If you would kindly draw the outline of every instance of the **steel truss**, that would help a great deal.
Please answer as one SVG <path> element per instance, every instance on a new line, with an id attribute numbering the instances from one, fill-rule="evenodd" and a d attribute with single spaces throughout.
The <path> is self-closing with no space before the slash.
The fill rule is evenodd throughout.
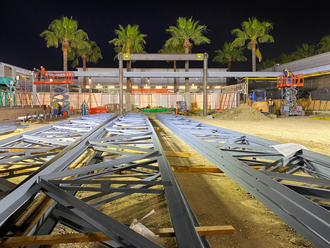
<path id="1" fill-rule="evenodd" d="M 0 197 L 3 197 L 17 185 L 9 181 L 12 179 L 20 177 L 22 180 L 43 166 L 48 162 L 55 158 L 57 154 L 71 144 L 77 141 L 101 124 L 103 122 L 108 119 L 114 118 L 116 114 L 108 114 L 104 115 L 100 115 L 80 117 L 73 119 L 67 120 L 43 127 L 11 137 L 6 139 L 0 140 L 0 192 Z"/>
<path id="2" fill-rule="evenodd" d="M 62 157 L 62 155 L 71 150 L 90 134 L 103 124 L 115 118 L 116 114 L 99 114 L 97 115 L 80 117 L 63 121 L 36 129 L 4 139 L 0 141 L 0 195 L 2 199 L 0 202 L 0 235 L 4 235 L 7 227 L 9 228 L 13 225 L 13 221 L 24 211 L 29 202 L 35 196 L 36 191 L 30 192 L 38 176 L 44 173 L 50 173 L 54 168 L 60 167 L 60 163 L 50 168 L 49 166 Z M 21 184 L 12 183 L 13 179 Z"/>
<path id="3" fill-rule="evenodd" d="M 180 116 L 157 114 L 157 118 L 172 131 L 213 163 L 265 205 L 292 227 L 317 247 L 330 247 L 330 241 L 330 194 L 330 160 L 328 156 L 323 155 L 303 149 L 286 156 L 271 147 L 280 143 L 233 131 L 206 124 Z M 262 166 L 258 171 L 250 166 Z"/>
<path id="4" fill-rule="evenodd" d="M 176 180 L 155 132 L 151 124 L 144 114 L 126 114 L 110 122 L 84 138 L 80 143 L 47 165 L 47 170 L 35 177 L 33 182 L 25 187 L 24 198 L 31 200 L 42 192 L 55 201 L 39 221 L 28 231 L 27 236 L 49 234 L 58 221 L 79 232 L 88 232 L 101 231 L 113 240 L 105 242 L 109 247 L 161 247 L 161 246 L 142 236 L 114 218 L 103 213 L 97 209 L 106 204 L 133 194 L 152 194 L 165 195 L 178 247 L 210 247 L 204 236 L 199 238 L 195 227 L 199 225 L 191 209 Z M 7 213 L 15 212 L 18 207 L 14 199 L 8 199 L 4 198 L 0 203 L 7 205 Z M 5 212 L 0 210 L 0 223 L 4 224 L 6 219 Z M 8 235 L 11 226 L 7 226 L 1 235 Z M 77 166 L 72 167 L 76 160 L 84 161 Z"/>

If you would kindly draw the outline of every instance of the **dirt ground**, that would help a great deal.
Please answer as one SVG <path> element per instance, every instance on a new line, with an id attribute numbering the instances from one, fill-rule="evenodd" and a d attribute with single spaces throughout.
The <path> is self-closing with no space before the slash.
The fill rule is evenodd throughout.
<path id="1" fill-rule="evenodd" d="M 197 218 L 202 226 L 232 225 L 235 229 L 235 235 L 211 236 L 207 238 L 212 248 L 233 247 L 259 248 L 274 247 L 314 247 L 267 208 L 249 194 L 234 181 L 224 174 L 200 173 L 174 173 L 187 198 Z M 330 156 L 330 126 L 330 122 L 325 120 L 313 120 L 307 116 L 270 119 L 265 119 L 257 121 L 250 120 L 238 121 L 215 118 L 209 119 L 202 116 L 195 116 L 190 118 L 209 124 L 249 134 L 283 143 L 291 142 L 301 144 L 310 150 Z M 153 125 L 164 128 L 156 131 L 164 150 L 190 152 L 191 158 L 180 158 L 168 157 L 169 165 L 184 166 L 214 166 L 210 162 L 166 128 L 155 118 L 155 114 L 147 114 Z M 134 207 L 124 208 L 127 225 L 135 218 L 142 217 L 154 205 L 156 212 L 164 212 L 149 219 L 151 227 L 155 228 L 171 226 L 170 220 L 164 218 L 168 213 L 163 209 L 164 200 L 162 197 L 157 196 L 149 201 L 149 206 L 143 205 L 143 209 Z M 123 213 L 115 206 L 119 203 L 113 203 L 114 205 L 103 211 L 119 217 Z M 100 247 L 99 244 L 79 245 L 67 245 L 55 247 Z M 167 247 L 176 247 L 170 240 L 162 244 Z M 67 230 L 60 230 L 60 234 Z M 0 135 L 0 139 L 5 137 Z"/>

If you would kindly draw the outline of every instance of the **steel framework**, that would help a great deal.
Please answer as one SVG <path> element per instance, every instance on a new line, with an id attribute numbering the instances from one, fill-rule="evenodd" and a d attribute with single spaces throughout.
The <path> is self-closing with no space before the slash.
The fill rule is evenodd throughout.
<path id="1" fill-rule="evenodd" d="M 107 119 L 115 117 L 115 114 L 110 114 L 106 115 L 86 116 L 60 122 L 17 135 L 6 139 L 0 140 L 0 168 L 1 172 L 0 183 L 0 197 L 6 195 L 6 191 L 11 189 L 3 186 L 2 182 L 7 180 L 6 185 L 10 184 L 8 180 L 19 177 L 32 175 L 31 174 L 36 170 L 41 167 L 47 162 L 51 160 L 62 150 L 72 143 L 78 140 Z"/>
<path id="2" fill-rule="evenodd" d="M 84 137 L 69 150 L 61 152 L 57 157 L 48 162 L 47 167 L 28 181 L 23 183 L 0 202 L 0 206 L 5 206 L 5 210 L 0 209 L 1 236 L 9 235 L 9 231 L 13 232 L 13 223 L 18 223 L 13 218 L 8 222 L 8 216 L 13 216 L 20 208 L 23 203 L 37 199 L 42 192 L 55 201 L 42 216 L 25 232 L 27 236 L 49 234 L 58 221 L 80 232 L 88 232 L 101 231 L 113 240 L 104 242 L 110 247 L 160 247 L 160 246 L 134 231 L 116 219 L 103 213 L 97 209 L 115 201 L 136 194 L 141 195 L 150 194 L 165 195 L 178 247 L 210 247 L 205 238 L 198 236 L 195 227 L 199 225 L 191 209 L 176 180 L 155 132 L 147 117 L 142 114 L 125 114 L 99 128 L 92 133 Z M 16 204 L 17 199 L 9 196 L 14 195 L 19 188 L 25 188 L 21 195 L 26 200 Z"/>
<path id="3" fill-rule="evenodd" d="M 69 151 L 90 133 L 103 123 L 115 118 L 115 114 L 100 114 L 92 116 L 85 116 L 63 121 L 36 129 L 4 139 L 0 141 L 0 199 L 5 198 L 0 201 L 0 222 L 2 227 L 13 225 L 12 222 L 25 208 L 20 209 L 21 206 L 25 204 L 32 195 L 27 193 L 29 189 L 35 182 L 38 176 L 44 173 L 49 173 L 49 165 L 61 157 L 65 153 Z M 13 178 L 16 182 L 21 181 L 18 185 L 13 182 Z M 5 230 L 1 228 L 1 231 Z"/>
<path id="4" fill-rule="evenodd" d="M 201 54 L 138 54 L 118 53 L 119 67 L 119 100 L 120 114 L 124 113 L 123 112 L 123 79 L 124 75 L 123 68 L 123 61 L 126 60 L 151 61 L 149 60 L 156 61 L 167 61 L 165 60 L 174 61 L 182 60 L 186 61 L 185 69 L 187 73 L 189 70 L 188 65 L 188 61 L 203 61 L 203 71 L 202 75 L 203 79 L 203 115 L 206 116 L 207 110 L 207 86 L 208 64 L 208 57 L 209 57 L 207 53 Z M 126 111 L 129 106 L 130 102 L 128 102 L 126 104 Z M 154 76 L 160 77 L 162 76 L 158 73 Z M 186 87 L 188 82 L 186 80 Z M 126 99 L 129 101 L 129 97 Z M 190 105 L 190 99 L 188 103 Z M 190 109 L 190 106 L 187 107 Z M 188 78 L 185 79 L 188 80 Z"/>
<path id="5" fill-rule="evenodd" d="M 183 117 L 174 115 L 159 115 L 155 116 L 172 131 L 228 175 L 260 201 L 317 247 L 330 247 L 330 241 L 330 197 L 330 157 L 301 148 L 290 154 L 284 154 L 280 152 L 283 144 L 249 135 L 213 126 Z M 251 166 L 262 166 L 261 170 L 255 170 Z"/>

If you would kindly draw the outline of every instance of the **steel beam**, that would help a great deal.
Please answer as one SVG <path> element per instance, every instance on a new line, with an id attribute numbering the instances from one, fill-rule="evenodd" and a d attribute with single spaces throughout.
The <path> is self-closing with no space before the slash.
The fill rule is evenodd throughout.
<path id="1" fill-rule="evenodd" d="M 152 54 L 148 53 L 144 54 L 143 53 L 141 54 L 124 54 L 124 59 L 124 60 L 143 61 L 175 61 L 173 60 L 180 61 L 188 61 L 186 60 L 193 61 L 202 61 L 203 59 L 203 54 Z M 126 57 L 125 56 L 129 56 L 128 58 Z"/>
<path id="2" fill-rule="evenodd" d="M 187 78 L 185 77 L 192 78 L 203 78 L 203 72 L 133 72 L 129 72 L 123 71 L 123 78 L 131 77 L 132 78 Z M 281 72 L 208 72 L 207 75 L 208 78 L 217 78 L 238 77 L 243 78 L 247 77 L 252 78 L 275 78 L 281 74 Z M 86 76 L 89 77 L 111 77 L 120 78 L 120 72 L 91 72 L 85 71 L 87 72 L 78 71 L 80 72 L 74 72 L 76 77 Z"/>
<path id="3" fill-rule="evenodd" d="M 317 187 L 311 188 L 285 184 L 272 179 L 272 178 L 293 179 L 300 182 L 304 179 L 300 177 L 285 175 L 283 171 L 289 166 L 293 167 L 285 173 L 292 173 L 297 171 L 301 171 L 316 177 L 313 182 L 320 182 L 321 185 L 328 184 L 324 179 L 329 177 L 330 160 L 327 156 L 315 153 L 305 150 L 301 150 L 286 157 L 280 154 L 275 149 L 271 153 L 269 148 L 277 143 L 276 142 L 213 126 L 179 116 L 167 115 L 155 115 L 159 120 L 182 139 L 194 148 L 213 163 L 265 205 L 292 227 L 300 233 L 317 247 L 330 247 L 330 214 L 326 209 L 305 197 L 317 198 L 317 194 L 324 200 L 330 201 L 330 196 L 328 190 L 317 189 Z M 260 162 L 267 158 L 266 164 L 261 171 L 257 171 L 244 162 L 250 158 Z M 241 153 L 239 157 L 232 156 L 233 150 L 226 151 L 228 147 L 235 148 L 237 143 L 247 145 L 243 148 L 238 146 L 236 149 Z M 313 181 L 306 176 L 306 183 L 311 183 Z M 268 171 L 273 168 L 272 173 L 278 173 L 276 177 Z M 265 157 L 264 151 L 271 154 L 267 157 Z M 214 138 L 209 142 L 208 138 Z M 221 144 L 223 141 L 225 145 Z"/>
<path id="4" fill-rule="evenodd" d="M 21 156 L 17 158 L 11 158 L 7 154 L 10 149 L 14 150 L 24 148 L 25 152 L 27 148 L 31 149 L 27 152 L 31 154 L 35 152 L 34 144 L 38 147 L 44 145 L 49 148 L 49 145 L 42 142 L 37 142 L 32 145 L 24 137 L 32 138 L 33 137 L 37 140 L 43 137 L 52 137 L 52 140 L 59 140 L 63 137 L 56 132 L 61 130 L 60 126 L 69 126 L 73 127 L 77 124 L 72 124 L 70 120 L 67 120 L 56 124 L 56 128 L 50 125 L 8 138 L 0 141 L 0 146 L 1 154 L 0 165 L 4 161 L 12 160 L 11 164 L 16 166 L 16 171 L 22 170 L 20 161 L 24 161 L 28 159 L 37 159 L 35 160 L 42 163 L 37 165 L 41 167 L 37 170 L 29 173 L 30 176 L 22 181 L 15 189 L 6 193 L 9 194 L 0 201 L 1 206 L 0 211 L 0 226 L 4 227 L 8 225 L 12 225 L 13 218 L 17 217 L 23 209 L 20 208 L 33 198 L 40 188 L 35 186 L 36 180 L 40 175 L 51 173 L 62 167 L 61 161 L 64 155 L 80 146 L 82 141 L 105 123 L 116 117 L 115 114 L 99 114 L 93 116 L 76 118 L 76 120 L 85 121 L 88 125 L 87 129 L 92 131 L 89 133 L 76 131 L 72 132 L 74 138 L 70 144 L 62 150 L 52 154 L 47 152 L 30 156 Z M 98 126 L 91 130 L 90 127 L 90 123 L 98 123 Z M 39 158 L 50 156 L 50 158 L 45 160 Z M 79 123 L 79 128 L 83 128 L 83 124 Z M 53 130 L 57 134 L 51 134 Z M 9 166 L 5 162 L 6 167 Z"/>
<path id="5" fill-rule="evenodd" d="M 114 240 L 109 246 L 114 247 L 161 247 L 155 243 L 136 233 L 125 225 L 94 208 L 116 200 L 136 194 L 165 194 L 177 242 L 178 247 L 209 247 L 205 238 L 198 236 L 195 227 L 199 225 L 182 192 L 167 161 L 156 134 L 147 117 L 142 114 L 127 114 L 112 121 L 98 129 L 56 160 L 51 161 L 43 171 L 33 178 L 34 184 L 24 184 L 28 191 L 22 196 L 28 199 L 41 191 L 54 199 L 62 210 L 57 212 L 54 205 L 47 212 L 31 229 L 27 236 L 49 234 L 61 216 L 69 221 L 63 221 L 80 232 L 82 223 L 88 221 L 86 227 L 93 231 L 101 231 Z M 67 170 L 76 160 L 81 158 L 88 151 L 93 153 L 81 166 Z M 81 198 L 75 195 L 75 191 L 91 191 L 93 195 L 88 195 Z M 4 234 L 9 226 L 1 226 Z M 68 214 L 72 214 L 75 218 L 68 218 Z M 11 203 L 10 210 L 15 209 Z M 114 174 L 119 172 L 124 174 Z"/>
<path id="6" fill-rule="evenodd" d="M 207 114 L 207 83 L 208 65 L 208 55 L 209 54 L 205 53 L 203 59 L 203 116 L 206 116 Z"/>

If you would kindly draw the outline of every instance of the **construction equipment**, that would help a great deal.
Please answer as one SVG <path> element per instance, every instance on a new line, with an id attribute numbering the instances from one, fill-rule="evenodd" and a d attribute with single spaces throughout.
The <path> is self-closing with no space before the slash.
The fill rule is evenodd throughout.
<path id="1" fill-rule="evenodd" d="M 293 116 L 304 116 L 306 112 L 302 110 L 302 106 L 298 106 L 296 100 L 296 96 L 298 92 L 296 88 L 304 85 L 304 75 L 302 74 L 295 74 L 291 73 L 287 76 L 288 75 L 281 75 L 277 77 L 277 88 L 281 88 L 281 102 L 280 115 L 283 115 L 284 117 Z M 284 102 L 283 100 L 285 100 L 285 104 Z"/>
<path id="2" fill-rule="evenodd" d="M 51 103 L 51 107 L 53 107 L 53 102 L 56 101 L 60 104 L 61 108 L 61 114 L 64 116 L 69 116 L 70 114 L 70 102 L 68 101 L 69 97 L 68 92 L 69 94 L 69 90 L 68 85 L 74 83 L 74 72 L 64 71 L 46 71 L 44 78 L 41 78 L 38 72 L 33 72 L 33 76 L 36 80 L 35 79 L 33 83 L 36 85 L 51 85 L 51 89 L 50 90 L 52 94 L 51 94 L 50 98 Z"/>
<path id="3" fill-rule="evenodd" d="M 9 106 L 11 107 L 16 105 L 16 92 L 15 83 L 13 79 L 12 78 L 4 77 L 0 77 L 0 106 Z"/>
<path id="4" fill-rule="evenodd" d="M 265 113 L 269 113 L 269 105 L 267 101 L 266 95 L 266 91 L 264 90 L 255 90 L 249 95 L 249 99 L 250 97 L 252 102 L 252 107 L 256 108 L 259 111 Z"/>
<path id="5" fill-rule="evenodd" d="M 187 115 L 187 106 L 186 101 L 178 101 L 176 102 L 177 108 L 177 112 L 181 115 Z"/>

